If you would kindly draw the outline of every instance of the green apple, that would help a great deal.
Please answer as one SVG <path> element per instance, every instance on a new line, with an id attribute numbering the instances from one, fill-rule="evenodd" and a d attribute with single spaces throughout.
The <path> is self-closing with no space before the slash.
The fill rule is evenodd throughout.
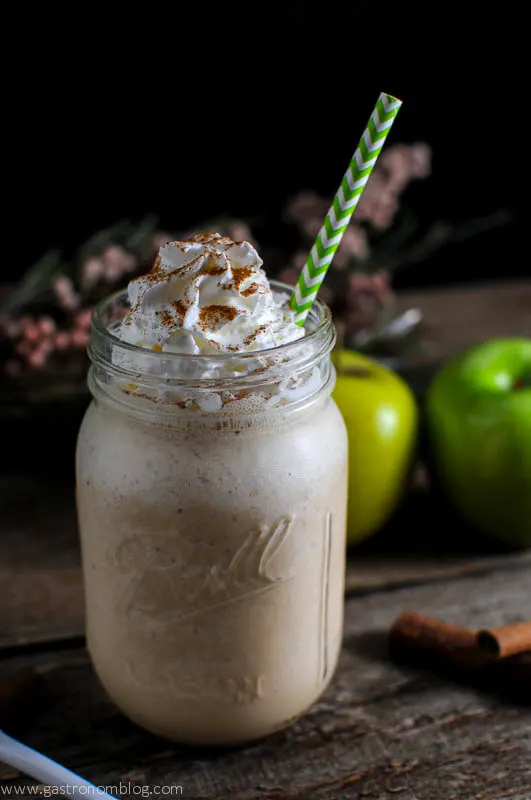
<path id="1" fill-rule="evenodd" d="M 358 543 L 379 529 L 395 509 L 400 499 L 415 448 L 417 428 L 417 408 L 413 394 L 405 382 L 391 370 L 365 356 L 351 351 L 335 351 L 333 358 L 337 372 L 337 380 L 333 396 L 344 418 L 349 438 L 349 495 L 347 540 L 349 544 Z"/>
<path id="2" fill-rule="evenodd" d="M 432 465 L 436 477 L 454 505 L 473 526 L 487 534 L 517 545 L 531 545 L 531 339 L 498 339 L 476 346 L 451 361 L 439 372 L 429 389 L 426 400 L 427 437 Z"/>

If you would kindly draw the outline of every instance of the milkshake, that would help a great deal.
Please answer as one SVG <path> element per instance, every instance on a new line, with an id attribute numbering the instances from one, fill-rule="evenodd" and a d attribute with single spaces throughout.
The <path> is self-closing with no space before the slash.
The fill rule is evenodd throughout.
<path id="1" fill-rule="evenodd" d="M 307 709 L 327 687 L 336 665 L 342 633 L 347 475 L 347 440 L 343 421 L 330 395 L 335 377 L 329 357 L 335 338 L 328 308 L 316 301 L 304 328 L 295 325 L 289 305 L 289 288 L 268 282 L 254 247 L 212 234 L 200 234 L 185 242 L 171 242 L 162 247 L 151 272 L 131 282 L 127 291 L 107 299 L 95 310 L 89 351 L 92 363 L 88 381 L 94 398 L 81 427 L 77 452 L 77 498 L 85 584 L 88 647 L 95 669 L 108 694 L 127 716 L 152 732 L 178 741 L 202 744 L 244 743 L 279 730 Z"/>

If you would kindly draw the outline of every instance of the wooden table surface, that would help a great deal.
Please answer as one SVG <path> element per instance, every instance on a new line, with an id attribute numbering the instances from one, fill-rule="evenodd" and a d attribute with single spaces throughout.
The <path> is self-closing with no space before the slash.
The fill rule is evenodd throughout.
<path id="1" fill-rule="evenodd" d="M 522 280 L 469 285 L 404 292 L 398 295 L 398 309 L 419 308 L 423 314 L 428 342 L 427 353 L 433 356 L 445 358 L 470 345 L 495 337 L 531 336 L 531 280 Z"/>
<path id="2" fill-rule="evenodd" d="M 527 682 L 517 687 L 498 681 L 479 684 L 476 678 L 431 667 L 397 663 L 390 658 L 387 646 L 387 628 L 400 611 L 409 608 L 472 628 L 488 627 L 531 618 L 531 551 L 507 552 L 487 542 L 457 520 L 427 488 L 420 470 L 404 505 L 391 523 L 370 543 L 349 555 L 343 651 L 335 678 L 323 698 L 289 729 L 243 749 L 190 749 L 155 738 L 129 723 L 113 706 L 98 685 L 84 649 L 82 591 L 71 476 L 20 473 L 0 475 L 0 704 L 2 698 L 1 683 L 31 667 L 28 688 L 4 726 L 9 732 L 101 786 L 127 784 L 131 794 L 152 787 L 174 787 L 172 796 L 226 800 L 321 800 L 365 798 L 383 800 L 531 800 L 531 663 Z M 473 304 L 477 339 L 506 332 L 529 334 L 530 283 L 512 292 L 512 305 L 505 295 L 505 316 L 512 307 L 512 328 L 492 311 L 498 307 L 489 288 L 484 320 L 476 309 L 482 302 L 460 293 L 451 300 L 438 293 L 416 294 L 414 303 L 439 315 L 439 325 L 445 330 L 451 315 L 462 314 Z M 28 780 L 11 768 L 0 764 L 0 789 L 28 784 Z M 448 352 L 457 347 L 455 333 L 446 333 Z M 436 517 L 446 534 L 438 539 L 433 525 Z M 516 324 L 514 308 L 525 310 Z"/>

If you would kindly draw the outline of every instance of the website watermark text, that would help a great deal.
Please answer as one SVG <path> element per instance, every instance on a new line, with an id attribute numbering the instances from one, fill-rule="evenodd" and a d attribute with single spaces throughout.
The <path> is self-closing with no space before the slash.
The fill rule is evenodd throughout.
<path id="1" fill-rule="evenodd" d="M 103 786 L 98 786 L 66 784 L 59 786 L 41 784 L 15 785 L 10 786 L 0 785 L 0 797 L 34 796 L 47 798 L 56 797 L 100 797 L 106 794 L 117 798 L 122 797 L 178 797 L 183 796 L 183 787 L 175 784 L 154 785 L 125 782 L 121 782 Z"/>

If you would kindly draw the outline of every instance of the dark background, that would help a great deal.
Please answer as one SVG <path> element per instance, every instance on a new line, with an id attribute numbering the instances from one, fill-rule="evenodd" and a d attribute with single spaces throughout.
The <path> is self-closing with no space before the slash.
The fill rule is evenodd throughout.
<path id="1" fill-rule="evenodd" d="M 0 278 L 14 280 L 48 248 L 57 244 L 69 253 L 95 230 L 124 218 L 140 219 L 150 210 L 159 215 L 163 228 L 181 229 L 222 213 L 267 216 L 266 236 L 274 237 L 285 197 L 306 186 L 330 194 L 334 193 L 380 91 L 391 92 L 405 101 L 388 142 L 428 141 L 434 152 L 432 178 L 413 187 L 408 199 L 422 219 L 460 222 L 504 208 L 513 208 L 516 222 L 461 245 L 447 246 L 428 262 L 399 273 L 397 285 L 442 284 L 529 274 L 529 267 L 519 250 L 517 197 L 523 181 L 519 164 L 524 143 L 517 121 L 524 97 L 517 82 L 521 70 L 516 35 L 523 23 L 513 11 L 450 4 L 443 7 L 366 3 L 308 3 L 291 1 L 280 4 L 201 6 L 134 7 L 118 19 L 108 9 L 63 11 L 53 20 L 49 10 L 32 13 L 31 19 L 14 28 L 16 58 L 3 84 L 8 121 L 3 184 L 9 210 Z"/>

